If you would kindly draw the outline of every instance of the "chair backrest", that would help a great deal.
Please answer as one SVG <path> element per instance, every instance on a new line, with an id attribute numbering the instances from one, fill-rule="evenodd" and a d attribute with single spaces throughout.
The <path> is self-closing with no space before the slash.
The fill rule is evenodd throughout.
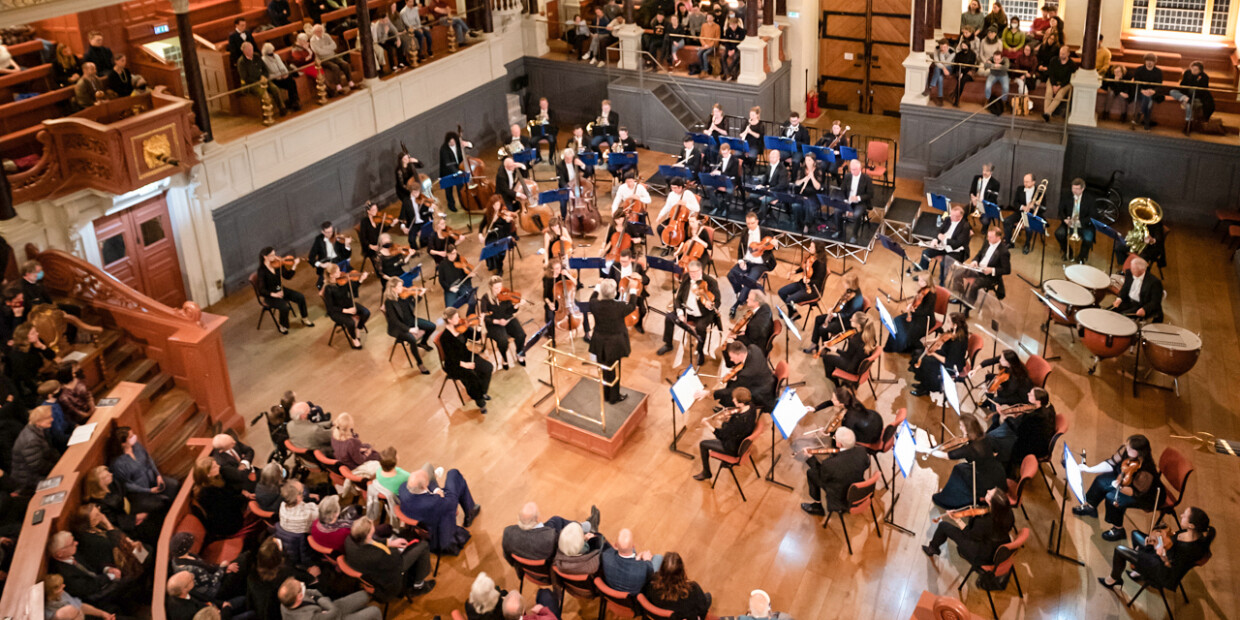
<path id="1" fill-rule="evenodd" d="M 857 513 L 868 507 L 873 497 L 878 482 L 880 478 L 881 473 L 877 471 L 867 479 L 861 482 L 850 485 L 847 495 L 847 499 L 850 507 L 849 511 L 852 513 Z"/>
<path id="2" fill-rule="evenodd" d="M 522 567 L 531 572 L 542 574 L 549 574 L 550 559 L 538 560 L 531 559 L 515 554 L 510 554 L 511 559 L 522 565 Z"/>
<path id="3" fill-rule="evenodd" d="M 362 576 L 362 573 L 354 569 L 348 564 L 343 555 L 339 555 L 336 559 L 337 566 L 341 572 L 348 577 L 361 580 Z"/>
<path id="4" fill-rule="evenodd" d="M 338 460 L 328 456 L 320 450 L 316 449 L 313 453 L 316 460 L 320 463 L 329 468 L 334 468 L 340 464 Z"/>
<path id="5" fill-rule="evenodd" d="M 872 140 L 867 143 L 866 156 L 868 167 L 873 168 L 880 165 L 884 166 L 888 164 L 889 150 L 889 146 L 887 142 Z"/>
<path id="6" fill-rule="evenodd" d="M 738 459 L 744 459 L 752 447 L 767 430 L 768 420 L 766 416 L 759 415 L 753 432 L 742 441 L 739 447 L 738 454 Z"/>
<path id="7" fill-rule="evenodd" d="M 858 388 L 864 383 L 870 381 L 870 371 L 877 362 L 883 351 L 881 346 L 876 346 L 869 356 L 863 360 L 858 369 L 857 376 L 859 377 L 858 382 Z"/>
<path id="8" fill-rule="evenodd" d="M 1159 470 L 1166 479 L 1168 484 L 1164 491 L 1164 495 L 1168 504 L 1173 507 L 1178 506 L 1183 497 L 1188 478 L 1195 471 L 1192 463 L 1175 448 L 1167 447 L 1161 454 L 1159 460 Z"/>
<path id="9" fill-rule="evenodd" d="M 907 417 L 907 408 L 902 408 L 897 411 L 896 417 L 892 424 L 886 426 L 883 431 L 881 445 L 881 452 L 886 452 L 891 451 L 894 447 L 894 439 L 899 427 L 904 423 Z"/>
<path id="10" fill-rule="evenodd" d="M 982 335 L 977 333 L 970 333 L 968 337 L 967 353 L 964 371 L 966 373 L 971 370 L 976 360 L 977 356 L 985 345 L 984 339 Z"/>
<path id="11" fill-rule="evenodd" d="M 1035 386 L 1045 388 L 1047 380 L 1053 369 L 1052 365 L 1044 358 L 1041 355 L 1033 354 L 1026 360 L 1025 365 L 1031 380 Z"/>
<path id="12" fill-rule="evenodd" d="M 776 365 L 773 373 L 776 380 L 776 391 L 778 392 L 781 385 L 782 385 L 789 379 L 789 369 L 786 361 L 779 361 Z"/>
<path id="13" fill-rule="evenodd" d="M 617 590 L 607 585 L 601 577 L 594 577 L 594 585 L 603 597 L 605 597 L 608 601 L 616 603 L 627 608 L 630 604 L 631 597 L 628 593 Z"/>
<path id="14" fill-rule="evenodd" d="M 1059 439 L 1065 434 L 1069 427 L 1069 423 L 1067 418 L 1062 412 L 1056 412 L 1055 417 L 1055 432 L 1050 440 L 1047 452 L 1047 458 L 1053 458 L 1055 447 Z"/>
<path id="15" fill-rule="evenodd" d="M 440 341 L 441 337 L 444 332 L 442 329 L 433 334 L 431 340 L 439 358 L 442 366 L 446 358 Z"/>
<path id="16" fill-rule="evenodd" d="M 1032 480 L 1039 470 L 1039 465 L 1036 455 L 1028 454 L 1023 459 L 1020 466 L 1019 475 L 1014 494 L 1009 495 L 1009 500 L 1012 506 L 1015 507 L 1020 505 L 1024 487 L 1029 480 Z"/>
<path id="17" fill-rule="evenodd" d="M 334 550 L 316 541 L 313 535 L 307 536 L 307 542 L 310 548 L 326 557 L 330 558 L 335 553 Z"/>
<path id="18" fill-rule="evenodd" d="M 998 577 L 1006 576 L 1012 569 L 1014 564 L 1013 559 L 1015 554 L 1028 540 L 1030 533 L 1030 529 L 1026 527 L 1021 529 L 1016 538 L 1010 542 L 1001 546 L 996 551 L 993 560 L 993 574 Z"/>
<path id="19" fill-rule="evenodd" d="M 657 618 L 670 618 L 673 614 L 672 610 L 662 608 L 653 604 L 644 595 L 639 593 L 637 596 L 637 601 L 646 613 Z"/>
<path id="20" fill-rule="evenodd" d="M 935 286 L 935 308 L 934 310 L 936 314 L 945 316 L 947 311 L 949 302 L 951 297 L 950 292 L 948 289 L 942 286 Z"/>
<path id="21" fill-rule="evenodd" d="M 774 320 L 772 332 L 765 347 L 765 351 L 769 354 L 774 345 L 775 339 L 783 333 L 784 327 L 782 320 Z"/>
<path id="22" fill-rule="evenodd" d="M 869 311 L 872 307 L 871 300 L 863 296 L 862 295 L 863 304 L 859 312 L 865 313 Z"/>
<path id="23" fill-rule="evenodd" d="M 561 582 L 566 582 L 571 585 L 574 585 L 580 588 L 587 588 L 591 587 L 592 575 L 565 572 L 552 564 L 552 571 Z"/>
<path id="24" fill-rule="evenodd" d="M 248 281 L 251 286 L 257 300 L 260 306 L 266 307 L 266 302 L 260 293 L 257 273 L 256 272 L 249 275 Z"/>
<path id="25" fill-rule="evenodd" d="M 1121 273 L 1128 273 L 1131 269 L 1132 262 L 1139 257 L 1138 255 L 1133 253 L 1129 253 L 1124 262 L 1122 266 Z"/>
<path id="26" fill-rule="evenodd" d="M 265 520 L 272 519 L 275 515 L 274 511 L 264 511 L 255 500 L 250 500 L 248 507 L 250 512 L 256 516 Z"/>
<path id="27" fill-rule="evenodd" d="M 310 451 L 306 449 L 297 446 L 289 439 L 285 439 L 284 444 L 287 449 L 294 454 L 304 457 L 310 457 Z"/>
<path id="28" fill-rule="evenodd" d="M 451 612 L 452 620 L 466 620 L 466 617 L 460 610 L 454 609 Z"/>

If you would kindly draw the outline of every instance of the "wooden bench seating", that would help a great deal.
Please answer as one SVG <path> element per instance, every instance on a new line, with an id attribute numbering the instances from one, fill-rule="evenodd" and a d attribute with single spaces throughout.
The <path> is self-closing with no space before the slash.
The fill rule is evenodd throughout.
<path id="1" fill-rule="evenodd" d="M 241 17 L 246 19 L 248 28 L 252 29 L 266 24 L 268 20 L 266 8 L 259 8 L 239 12 L 193 26 L 194 33 L 210 41 L 215 42 L 216 48 L 224 51 L 227 47 L 228 38 L 235 29 L 235 19 Z"/>
<path id="2" fill-rule="evenodd" d="M 23 130 L 40 123 L 44 120 L 59 117 L 65 115 L 65 110 L 61 103 L 72 100 L 74 93 L 73 87 L 64 87 L 25 99 L 0 105 L 0 135 Z"/>
<path id="3" fill-rule="evenodd" d="M 16 73 L 0 76 L 0 102 L 5 103 L 12 102 L 17 94 L 22 94 L 34 92 L 46 92 L 52 89 L 53 75 L 51 64 L 42 64 L 36 66 L 25 68 L 21 71 Z"/>

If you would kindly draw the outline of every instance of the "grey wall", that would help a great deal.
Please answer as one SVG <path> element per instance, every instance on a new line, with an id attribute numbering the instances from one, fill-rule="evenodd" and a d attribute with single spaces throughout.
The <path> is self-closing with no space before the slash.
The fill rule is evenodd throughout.
<path id="1" fill-rule="evenodd" d="M 1214 209 L 1235 207 L 1235 195 L 1240 194 L 1240 145 L 1216 143 L 1135 132 L 1075 126 L 1069 125 L 1059 190 L 1048 195 L 1047 204 L 1056 204 L 1066 195 L 1071 178 L 1107 179 L 1115 169 L 1125 172 L 1120 189 L 1125 200 L 1143 196 L 1152 198 L 1163 207 L 1168 221 L 1199 225 L 1212 223 Z M 969 116 L 961 111 L 926 106 L 904 105 L 901 109 L 901 160 L 898 169 L 901 177 L 923 179 L 927 172 L 993 135 L 996 130 L 1009 126 L 1013 119 L 982 114 L 972 118 L 928 148 L 927 142 Z M 1047 127 L 1040 121 L 1016 120 L 1017 128 Z M 997 170 L 1000 179 L 1008 179 L 1013 171 Z"/>
<path id="2" fill-rule="evenodd" d="M 974 176 L 980 174 L 983 165 L 989 163 L 994 165 L 994 178 L 1000 182 L 999 205 L 1010 205 L 1018 188 L 1023 186 L 1024 173 L 1033 173 L 1036 183 L 1043 179 L 1048 181 L 1047 197 L 1057 196 L 1061 185 L 1065 149 L 1059 133 L 1026 129 L 1012 129 L 1004 132 L 1001 138 L 993 141 L 940 172 L 938 176 L 925 178 L 925 191 L 941 194 L 957 202 L 967 202 Z"/>
<path id="3" fill-rule="evenodd" d="M 506 130 L 506 98 L 511 80 L 522 72 L 522 63 L 518 61 L 508 65 L 508 76 L 491 82 L 399 125 L 371 139 L 346 149 L 218 209 L 213 212 L 225 275 L 225 291 L 230 293 L 247 284 L 246 280 L 256 267 L 258 252 L 266 246 L 305 255 L 321 221 L 332 220 L 341 228 L 353 227 L 360 220 L 362 204 L 369 199 L 388 199 L 394 195 L 394 171 L 402 140 L 413 155 L 425 163 L 422 172 L 438 179 L 438 151 L 446 131 L 454 131 L 458 123 L 464 123 L 467 137 L 475 143 L 475 152 L 486 153 Z"/>

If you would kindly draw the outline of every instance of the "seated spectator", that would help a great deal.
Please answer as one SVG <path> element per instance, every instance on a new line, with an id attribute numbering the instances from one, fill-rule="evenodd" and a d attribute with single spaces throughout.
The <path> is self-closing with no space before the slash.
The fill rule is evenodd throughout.
<path id="1" fill-rule="evenodd" d="M 189 532 L 178 532 L 173 535 L 169 544 L 170 572 L 174 573 L 188 571 L 194 575 L 194 586 L 191 593 L 194 598 L 215 604 L 218 608 L 240 610 L 244 605 L 244 599 L 247 555 L 243 554 L 234 561 L 221 564 L 208 563 L 200 556 L 192 552 L 195 542 L 195 536 Z"/>
<path id="2" fill-rule="evenodd" d="M 263 45 L 261 59 L 266 67 L 268 80 L 284 91 L 287 101 L 287 110 L 300 111 L 301 107 L 297 84 L 289 69 L 280 56 L 275 53 L 275 48 L 272 43 L 268 42 Z"/>
<path id="3" fill-rule="evenodd" d="M 337 56 L 337 48 L 335 40 L 325 30 L 323 24 L 314 24 L 309 39 L 309 46 L 317 58 L 324 67 L 332 66 L 339 70 L 340 80 L 336 85 L 336 92 L 341 93 L 346 92 L 346 82 L 348 90 L 354 88 L 355 84 L 351 76 L 351 68 L 343 58 Z"/>
<path id="4" fill-rule="evenodd" d="M 287 560 L 278 539 L 270 537 L 260 545 L 247 580 L 246 608 L 255 615 L 255 620 L 280 620 L 281 616 L 280 604 L 277 596 L 280 585 L 290 578 L 296 578 L 314 587 L 321 572 L 319 567 L 311 565 L 305 571 L 292 566 Z"/>
<path id="5" fill-rule="evenodd" d="M 397 498 L 401 489 L 406 483 L 410 473 L 397 466 L 397 453 L 394 448 L 390 447 L 381 452 L 379 461 L 380 469 L 374 480 L 389 493 L 392 498 Z"/>
<path id="6" fill-rule="evenodd" d="M 992 27 L 986 31 L 984 36 L 979 44 L 978 58 L 984 62 L 991 59 L 996 52 L 1002 53 L 1003 49 L 1003 44 L 999 37 L 999 32 L 1003 27 L 996 28 Z"/>
<path id="7" fill-rule="evenodd" d="M 87 109 L 106 98 L 106 86 L 103 80 L 97 73 L 97 66 L 92 62 L 82 62 L 82 75 L 75 85 L 75 96 L 74 101 L 79 109 Z"/>
<path id="8" fill-rule="evenodd" d="M 517 555 L 527 559 L 539 560 L 550 559 L 555 555 L 561 530 L 570 522 L 562 517 L 554 516 L 545 521 L 540 521 L 537 503 L 527 502 L 519 512 L 517 524 L 508 526 L 504 529 L 502 539 L 502 548 L 505 558 L 511 563 L 511 555 Z M 589 518 L 581 523 L 584 532 L 597 532 L 599 517 L 598 507 L 592 506 Z"/>
<path id="9" fill-rule="evenodd" d="M 1001 3 L 997 0 L 993 2 L 991 11 L 987 13 L 983 20 L 983 27 L 986 29 L 992 29 L 997 32 L 1003 28 L 1009 21 L 1008 17 L 1004 11 Z M 989 57 L 989 53 L 982 56 Z"/>
<path id="10" fill-rule="evenodd" d="M 151 550 L 130 538 L 110 523 L 97 505 L 87 503 L 79 506 L 70 519 L 70 529 L 79 544 L 78 557 L 88 565 L 114 565 L 121 570 L 124 577 L 141 577 L 146 571 L 143 560 L 153 558 Z"/>
<path id="11" fill-rule="evenodd" d="M 49 574 L 44 577 L 44 610 L 45 618 L 52 619 L 61 608 L 68 607 L 76 608 L 82 615 L 101 618 L 105 620 L 115 620 L 115 615 L 97 608 L 71 595 L 66 591 L 64 579 L 60 574 Z"/>
<path id="12" fill-rule="evenodd" d="M 416 49 L 422 59 L 430 58 L 433 53 L 430 27 L 423 24 L 417 0 L 405 0 L 399 12 L 399 16 L 406 30 L 416 41 Z"/>
<path id="13" fill-rule="evenodd" d="M 360 517 L 353 525 L 345 545 L 345 560 L 350 567 L 362 573 L 364 579 L 375 587 L 375 598 L 381 602 L 393 600 L 403 595 L 416 596 L 431 592 L 436 582 L 432 579 L 427 579 L 431 571 L 429 547 L 425 541 L 411 543 L 394 535 L 381 542 L 374 539 L 374 523 L 368 517 Z"/>
<path id="14" fill-rule="evenodd" d="M 1001 33 L 1001 39 L 1003 46 L 1003 55 L 1009 59 L 1014 58 L 1019 54 L 1026 44 L 1026 36 L 1020 27 L 1020 18 L 1012 17 L 1008 27 Z"/>
<path id="15" fill-rule="evenodd" d="M 61 456 L 61 452 L 54 447 L 48 439 L 47 434 L 53 422 L 52 413 L 49 407 L 38 407 L 30 411 L 28 424 L 21 431 L 13 448 L 12 459 L 12 483 L 16 489 L 26 494 L 32 494 L 38 483 L 50 473 Z"/>
<path id="16" fill-rule="evenodd" d="M 1132 100 L 1133 86 L 1126 69 L 1123 65 L 1116 64 L 1111 66 L 1109 76 L 1104 80 L 1103 87 L 1106 92 L 1105 104 L 1100 116 L 1100 120 L 1109 120 L 1112 111 L 1118 101 L 1121 109 L 1120 123 L 1127 122 L 1129 113 L 1129 106 Z"/>
<path id="17" fill-rule="evenodd" d="M 425 470 L 419 469 L 411 473 L 409 478 L 399 495 L 400 510 L 407 518 L 417 520 L 429 531 L 431 548 L 437 553 L 447 555 L 457 555 L 470 537 L 469 529 L 482 507 L 475 503 L 467 483 L 457 469 L 448 470 L 444 487 L 440 488 L 437 483 Z M 456 519 L 458 505 L 464 514 L 463 527 L 456 525 Z"/>
<path id="18" fill-rule="evenodd" d="M 328 619 L 353 620 L 382 620 L 383 612 L 381 608 L 369 605 L 371 596 L 364 591 L 358 591 L 334 601 L 317 590 L 307 588 L 306 584 L 290 576 L 279 588 L 278 594 L 283 620 L 317 620 Z"/>
<path id="19" fill-rule="evenodd" d="M 53 418 L 53 423 L 48 432 L 48 438 L 56 448 L 62 451 L 67 448 L 69 438 L 77 426 L 76 422 L 67 416 L 57 400 L 62 386 L 55 380 L 49 380 L 39 384 L 37 391 L 40 401 L 40 406 L 45 406 L 52 410 Z"/>
<path id="20" fill-rule="evenodd" d="M 168 620 L 195 620 L 197 613 L 207 607 L 207 603 L 198 600 L 192 597 L 191 593 L 195 586 L 195 579 L 193 573 L 185 571 L 172 574 L 169 578 L 166 587 L 165 610 Z"/>
<path id="21" fill-rule="evenodd" d="M 228 434 L 218 434 L 212 438 L 212 447 L 211 458 L 221 466 L 219 474 L 229 486 L 250 497 L 256 484 L 253 467 L 254 449 L 245 444 L 240 442 Z"/>
<path id="22" fill-rule="evenodd" d="M 1103 43 L 1103 36 L 1100 33 L 1095 60 L 1095 69 L 1100 77 L 1105 78 L 1110 69 L 1112 57 L 1112 53 Z"/>
<path id="23" fill-rule="evenodd" d="M 655 556 L 648 550 L 638 554 L 635 549 L 632 531 L 626 528 L 619 531 L 614 546 L 610 546 L 602 552 L 601 562 L 604 582 L 611 588 L 632 594 L 641 592 L 662 561 L 662 556 Z"/>
<path id="24" fill-rule="evenodd" d="M 270 25 L 277 28 L 289 24 L 291 14 L 288 0 L 270 0 L 266 6 L 268 18 Z"/>
<path id="25" fill-rule="evenodd" d="M 165 512 L 150 513 L 149 506 L 143 507 L 129 500 L 121 484 L 106 466 L 96 466 L 87 472 L 83 485 L 83 500 L 98 505 L 104 516 L 129 536 L 152 545 L 157 541 Z"/>
<path id="26" fill-rule="evenodd" d="M 249 93 L 261 98 L 262 80 L 269 77 L 267 66 L 261 58 L 255 56 L 253 43 L 247 41 L 241 45 L 241 53 L 236 62 L 237 75 L 242 86 L 252 86 Z M 287 112 L 278 87 L 272 80 L 268 79 L 265 88 L 280 116 L 285 116 Z"/>
<path id="27" fill-rule="evenodd" d="M 430 4 L 431 9 L 434 16 L 439 19 L 439 23 L 445 25 L 454 30 L 457 42 L 460 47 L 466 45 L 466 36 L 477 37 L 477 33 L 469 29 L 468 25 L 460 17 L 456 15 L 456 3 L 451 0 L 433 0 Z"/>
<path id="28" fill-rule="evenodd" d="M 312 525 L 319 515 L 318 505 L 304 500 L 304 486 L 294 479 L 285 483 L 281 490 L 282 503 L 279 510 L 279 524 L 275 534 L 284 543 L 285 553 L 295 565 L 306 565 L 313 561 L 310 549 L 306 541 Z"/>
<path id="29" fill-rule="evenodd" d="M 503 616 L 500 601 L 508 592 L 498 587 L 490 576 L 485 572 L 479 572 L 471 587 L 469 597 L 465 607 L 467 620 L 503 620 Z"/>
<path id="30" fill-rule="evenodd" d="M 351 506 L 347 509 L 342 511 L 338 495 L 330 495 L 318 503 L 318 517 L 311 525 L 310 535 L 316 543 L 337 552 L 342 551 L 353 523 L 360 515 L 360 511 L 356 505 Z"/>
<path id="31" fill-rule="evenodd" d="M 128 97 L 136 92 L 140 94 L 145 92 L 147 86 L 145 78 L 140 75 L 133 74 L 127 67 L 127 58 L 125 54 L 119 54 L 115 56 L 113 70 L 108 74 L 105 83 L 108 91 L 115 97 Z"/>
<path id="32" fill-rule="evenodd" d="M 60 43 L 56 45 L 55 57 L 52 63 L 54 78 L 58 87 L 73 86 L 82 76 L 81 62 L 68 45 Z"/>
<path id="33" fill-rule="evenodd" d="M 1057 6 L 1048 2 L 1041 7 L 1041 16 L 1034 19 L 1031 27 L 1030 36 L 1039 41 L 1043 41 L 1049 33 L 1053 33 L 1057 36 L 1061 36 L 1062 20 L 1055 15 L 1057 11 Z"/>
<path id="34" fill-rule="evenodd" d="M 110 70 L 114 63 L 112 50 L 104 45 L 104 39 L 102 34 L 98 31 L 90 31 L 87 36 L 88 47 L 82 58 L 83 70 L 85 63 L 93 63 L 99 72 L 104 73 Z"/>
<path id="35" fill-rule="evenodd" d="M 536 596 L 536 604 L 527 610 L 520 592 L 509 592 L 503 599 L 502 611 L 504 620 L 559 620 L 560 616 L 559 602 L 550 589 L 540 589 Z"/>
<path id="36" fill-rule="evenodd" d="M 22 69 L 15 61 L 5 45 L 0 44 L 0 75 L 6 75 L 20 72 Z"/>
<path id="37" fill-rule="evenodd" d="M 138 436 L 128 427 L 117 427 L 113 435 L 116 457 L 112 460 L 111 469 L 115 476 L 123 485 L 127 496 L 134 506 L 134 510 L 141 512 L 161 513 L 167 511 L 179 491 L 179 481 L 171 477 L 165 478 L 159 471 L 153 459 L 138 440 Z"/>
<path id="38" fill-rule="evenodd" d="M 310 401 L 304 401 L 309 408 L 309 420 L 316 423 L 327 422 L 331 420 L 331 414 L 325 411 L 319 406 Z M 291 390 L 287 390 L 282 397 L 279 406 L 286 415 L 293 409 L 296 404 L 303 401 L 299 401 L 295 392 Z"/>
<path id="39" fill-rule="evenodd" d="M 648 600 L 656 606 L 671 611 L 673 620 L 705 620 L 711 604 L 711 595 L 703 591 L 697 582 L 688 580 L 685 571 L 683 562 L 677 551 L 665 554 L 660 567 L 646 585 L 643 592 Z"/>
<path id="40" fill-rule="evenodd" d="M 327 422 L 316 423 L 309 420 L 311 411 L 309 402 L 301 401 L 292 404 L 289 413 L 289 421 L 286 426 L 289 438 L 295 446 L 309 450 L 321 450 L 330 457 L 333 453 L 331 423 Z"/>
<path id="41" fill-rule="evenodd" d="M 1051 98 L 1045 104 L 1043 116 L 1044 121 L 1049 122 L 1059 105 L 1067 100 L 1072 91 L 1071 77 L 1078 68 L 1078 64 L 1071 58 L 1071 51 L 1069 47 L 1065 46 L 1059 48 L 1058 56 L 1050 62 L 1045 72 L 1048 86 L 1047 95 Z"/>
<path id="42" fill-rule="evenodd" d="M 281 493 L 285 478 L 285 470 L 278 462 L 269 462 L 261 471 L 255 489 L 255 501 L 260 509 L 266 512 L 277 512 L 282 502 Z"/>
<path id="43" fill-rule="evenodd" d="M 292 48 L 290 57 L 295 69 L 317 81 L 320 75 L 324 75 L 329 95 L 339 94 L 343 92 L 341 86 L 344 76 L 338 66 L 334 64 L 325 64 L 320 67 L 315 64 L 316 56 L 310 45 L 308 33 L 299 33 Z"/>
<path id="44" fill-rule="evenodd" d="M 602 535 L 593 532 L 586 534 L 581 523 L 570 522 L 561 530 L 557 544 L 557 549 L 553 566 L 567 573 L 582 575 L 592 575 L 597 574 L 600 568 L 602 551 L 609 547 Z"/>
<path id="45" fill-rule="evenodd" d="M 57 373 L 57 379 L 61 384 L 61 390 L 58 397 L 58 401 L 61 407 L 68 416 L 79 424 L 87 422 L 95 410 L 94 399 L 93 395 L 85 382 L 85 373 L 78 362 L 67 362 L 61 364 Z"/>
<path id="46" fill-rule="evenodd" d="M 930 79 L 928 84 L 931 99 L 936 105 L 940 105 L 943 97 L 943 86 L 947 76 L 952 75 L 955 70 L 954 63 L 955 52 L 951 50 L 950 42 L 945 38 L 939 41 L 938 51 L 929 54 L 931 62 L 930 67 Z"/>
<path id="47" fill-rule="evenodd" d="M 1204 64 L 1200 61 L 1193 61 L 1188 70 L 1184 71 L 1179 84 L 1184 90 L 1172 89 L 1169 94 L 1171 98 L 1179 102 L 1185 113 L 1185 124 L 1184 133 L 1188 135 L 1194 115 L 1194 109 L 1199 107 L 1201 111 L 1200 118 L 1201 122 L 1208 121 L 1214 112 L 1215 105 L 1212 94 L 1209 90 L 1209 77 L 1204 70 Z"/>
<path id="48" fill-rule="evenodd" d="M 388 73 L 407 67 L 398 31 L 389 18 L 387 14 L 381 14 L 371 25 L 373 44 L 373 51 L 376 57 L 376 65 L 381 68 L 386 67 Z M 358 37 L 358 46 L 362 37 Z"/>
<path id="49" fill-rule="evenodd" d="M 377 463 L 382 455 L 368 444 L 361 441 L 354 429 L 354 421 L 352 416 L 346 412 L 342 412 L 333 420 L 331 445 L 334 457 L 340 464 L 351 470 L 355 470 L 364 463 L 373 461 Z"/>
<path id="50" fill-rule="evenodd" d="M 113 613 L 132 611 L 141 599 L 141 580 L 123 576 L 121 570 L 109 564 L 90 565 L 77 557 L 78 544 L 73 535 L 66 531 L 59 531 L 52 535 L 48 545 L 49 558 L 47 572 L 62 575 L 68 593 L 96 607 Z"/>
<path id="51" fill-rule="evenodd" d="M 218 462 L 205 456 L 197 461 L 193 470 L 193 482 L 192 509 L 203 524 L 207 533 L 207 542 L 236 536 L 247 531 L 248 500 L 240 491 L 227 485 L 221 475 L 221 468 Z"/>
<path id="52" fill-rule="evenodd" d="M 17 390 L 17 397 L 23 406 L 30 408 L 38 406 L 41 400 L 38 393 L 41 370 L 45 363 L 56 359 L 55 352 L 44 344 L 37 329 L 31 322 L 27 321 L 16 327 L 13 333 L 13 344 L 7 351 L 5 368 L 8 378 L 12 380 Z"/>
<path id="53" fill-rule="evenodd" d="M 793 620 L 792 616 L 785 613 L 772 611 L 771 606 L 771 598 L 766 592 L 760 589 L 756 589 L 751 592 L 749 600 L 747 613 L 739 616 L 731 617 L 725 617 L 724 620 Z"/>
<path id="54" fill-rule="evenodd" d="M 1154 104 L 1161 102 L 1164 98 L 1160 86 L 1163 81 L 1163 73 L 1157 65 L 1158 57 L 1152 53 L 1146 53 L 1143 59 L 1143 65 L 1135 70 L 1132 75 L 1135 89 L 1134 97 L 1135 103 L 1135 117 L 1132 121 L 1134 125 L 1139 122 L 1143 123 L 1145 130 L 1150 130 L 1154 124 L 1151 113 Z"/>

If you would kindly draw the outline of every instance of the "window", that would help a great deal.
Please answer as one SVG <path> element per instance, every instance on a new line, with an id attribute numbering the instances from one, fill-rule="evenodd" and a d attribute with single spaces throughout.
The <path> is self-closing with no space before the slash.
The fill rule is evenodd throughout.
<path id="1" fill-rule="evenodd" d="M 121 234 L 117 234 L 104 240 L 100 244 L 101 259 L 104 266 L 111 265 L 127 257 L 127 250 L 124 238 Z"/>
<path id="2" fill-rule="evenodd" d="M 1234 33 L 1235 16 L 1233 12 L 1232 0 L 1128 0 L 1128 26 L 1130 31 L 1142 31 L 1148 33 L 1167 33 L 1175 35 L 1209 35 L 1231 38 Z"/>
<path id="3" fill-rule="evenodd" d="M 1027 32 L 1031 29 L 1033 21 L 1041 16 L 1039 0 L 1008 0 L 1003 3 L 1004 11 L 1008 18 L 1020 18 L 1021 29 Z"/>

